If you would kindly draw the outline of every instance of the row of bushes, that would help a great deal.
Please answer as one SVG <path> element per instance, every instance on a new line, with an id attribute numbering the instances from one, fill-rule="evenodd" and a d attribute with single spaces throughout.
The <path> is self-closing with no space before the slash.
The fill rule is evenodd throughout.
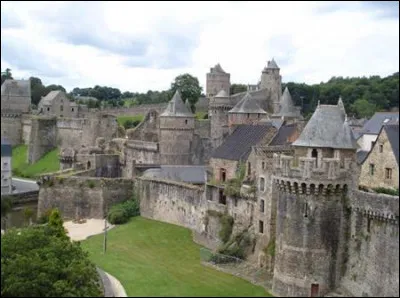
<path id="1" fill-rule="evenodd" d="M 107 215 L 107 217 L 108 221 L 112 224 L 123 224 L 127 222 L 132 217 L 139 216 L 140 214 L 140 206 L 139 201 L 136 196 L 134 196 L 130 199 L 122 203 L 114 205 L 109 211 Z"/>
<path id="2" fill-rule="evenodd" d="M 385 194 L 396 196 L 399 196 L 399 189 L 386 188 L 382 187 L 372 188 L 371 189 L 365 186 L 361 185 L 359 186 L 359 190 L 366 192 L 373 192 Z"/>

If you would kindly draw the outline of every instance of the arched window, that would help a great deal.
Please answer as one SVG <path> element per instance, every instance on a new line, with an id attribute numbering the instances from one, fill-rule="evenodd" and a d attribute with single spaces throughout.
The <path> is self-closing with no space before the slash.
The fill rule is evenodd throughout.
<path id="1" fill-rule="evenodd" d="M 87 163 L 87 169 L 90 169 L 91 165 L 91 162 L 89 160 Z"/>
<path id="2" fill-rule="evenodd" d="M 265 190 L 265 179 L 264 177 L 260 177 L 259 184 L 259 190 L 262 192 L 266 191 Z"/>

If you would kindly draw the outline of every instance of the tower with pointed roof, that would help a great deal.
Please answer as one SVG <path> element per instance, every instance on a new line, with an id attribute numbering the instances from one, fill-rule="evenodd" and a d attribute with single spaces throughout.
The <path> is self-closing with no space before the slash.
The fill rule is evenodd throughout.
<path id="1" fill-rule="evenodd" d="M 300 107 L 295 106 L 290 93 L 288 87 L 286 87 L 280 100 L 279 108 L 278 113 L 273 114 L 270 118 L 278 118 L 284 120 L 288 123 L 289 122 L 294 122 L 294 121 L 303 119 L 301 115 Z"/>
<path id="2" fill-rule="evenodd" d="M 228 112 L 228 124 L 231 131 L 236 125 L 247 124 L 256 124 L 267 116 L 267 112 L 261 108 L 255 99 L 251 95 L 248 91 L 245 96 Z"/>
<path id="3" fill-rule="evenodd" d="M 226 136 L 229 134 L 228 119 L 228 111 L 232 109 L 235 106 L 229 96 L 224 89 L 221 89 L 216 96 L 210 98 L 209 105 L 209 109 L 208 113 L 210 121 L 210 133 L 212 148 L 216 148 L 221 145 Z"/>
<path id="4" fill-rule="evenodd" d="M 269 90 L 270 96 L 270 100 L 273 106 L 273 113 L 279 113 L 279 104 L 282 90 L 281 83 L 282 79 L 280 73 L 280 69 L 274 59 L 270 60 L 272 61 L 268 61 L 267 65 L 262 71 L 260 86 L 260 89 L 265 89 Z"/>
<path id="5" fill-rule="evenodd" d="M 294 155 L 274 154 L 274 175 L 273 184 L 277 192 L 275 199 L 277 203 L 277 209 L 275 249 L 275 263 L 272 292 L 278 296 L 300 296 L 309 297 L 314 295 L 322 297 L 337 286 L 340 279 L 344 273 L 342 269 L 346 261 L 346 249 L 349 224 L 347 192 L 358 187 L 354 172 L 356 166 L 356 154 L 357 146 L 348 122 L 341 98 L 336 105 L 319 105 L 297 140 L 292 145 Z"/>
<path id="6" fill-rule="evenodd" d="M 165 110 L 160 116 L 160 143 L 159 147 L 160 153 L 160 163 L 164 165 L 186 165 L 191 164 L 192 150 L 192 144 L 195 126 L 195 117 L 188 104 L 185 104 L 178 90 L 176 92 Z"/>
<path id="7" fill-rule="evenodd" d="M 220 64 L 218 62 L 218 64 L 211 68 L 210 67 L 210 72 L 206 74 L 206 95 L 209 99 L 210 98 L 216 95 L 220 90 L 224 90 L 229 96 L 230 92 L 230 74 L 225 72 L 222 68 Z"/>

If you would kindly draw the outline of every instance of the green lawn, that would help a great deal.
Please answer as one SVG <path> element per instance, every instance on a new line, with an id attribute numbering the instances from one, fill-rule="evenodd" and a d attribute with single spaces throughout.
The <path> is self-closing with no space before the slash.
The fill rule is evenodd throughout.
<path id="1" fill-rule="evenodd" d="M 117 278 L 121 282 L 129 296 L 223 296 L 228 297 L 241 296 L 270 296 L 262 287 L 256 286 L 240 278 L 200 265 L 200 246 L 192 241 L 191 231 L 185 228 L 139 217 L 135 217 L 126 224 L 117 227 L 108 232 L 107 251 L 106 255 L 102 254 L 103 244 L 103 235 L 97 235 L 82 242 L 82 247 L 88 251 L 91 259 L 98 266 Z"/>
<path id="2" fill-rule="evenodd" d="M 134 121 L 142 121 L 144 119 L 144 115 L 139 115 L 131 116 L 127 115 L 117 116 L 117 121 L 120 126 L 124 126 L 124 123 L 129 120 Z"/>
<path id="3" fill-rule="evenodd" d="M 58 157 L 59 149 L 55 149 L 49 152 L 40 159 L 40 160 L 33 164 L 29 165 L 27 162 L 28 146 L 26 145 L 20 145 L 12 148 L 12 167 L 13 175 L 19 177 L 32 178 L 40 174 L 57 171 L 59 170 L 59 159 Z"/>

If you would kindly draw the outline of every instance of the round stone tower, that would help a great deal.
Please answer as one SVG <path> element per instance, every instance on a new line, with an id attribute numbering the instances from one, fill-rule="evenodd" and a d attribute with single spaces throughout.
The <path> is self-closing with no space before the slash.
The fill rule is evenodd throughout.
<path id="1" fill-rule="evenodd" d="M 276 296 L 297 297 L 321 297 L 336 287 L 342 275 L 347 260 L 346 249 L 346 231 L 349 227 L 347 203 L 347 190 L 355 188 L 356 150 L 356 143 L 349 127 L 345 113 L 340 105 L 319 105 L 299 137 L 292 145 L 294 149 L 294 155 L 274 155 L 274 186 L 277 190 L 277 212 L 274 274 L 272 291 Z"/>
<path id="2" fill-rule="evenodd" d="M 268 89 L 270 93 L 270 99 L 273 105 L 273 113 L 279 113 L 279 104 L 281 96 L 282 91 L 281 82 L 282 79 L 280 73 L 280 69 L 274 59 L 273 59 L 267 63 L 267 67 L 264 68 L 262 72 L 260 85 L 260 89 Z"/>
<path id="3" fill-rule="evenodd" d="M 187 165 L 191 164 L 192 143 L 194 134 L 195 122 L 195 118 L 190 109 L 189 105 L 184 103 L 178 90 L 176 92 L 166 109 L 160 116 L 160 163 L 164 165 Z"/>
<path id="4" fill-rule="evenodd" d="M 211 135 L 212 145 L 214 149 L 221 145 L 225 137 L 229 134 L 228 119 L 228 111 L 232 109 L 234 105 L 226 91 L 222 89 L 218 94 L 210 99 L 209 104 L 209 110 L 211 130 Z"/>

